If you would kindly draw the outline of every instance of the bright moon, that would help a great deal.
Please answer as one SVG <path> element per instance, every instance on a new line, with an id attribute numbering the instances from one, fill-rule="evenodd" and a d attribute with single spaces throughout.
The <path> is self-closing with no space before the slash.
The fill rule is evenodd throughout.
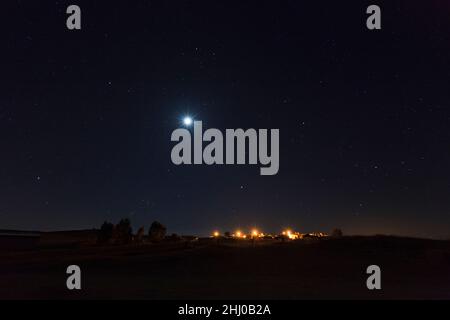
<path id="1" fill-rule="evenodd" d="M 191 117 L 188 116 L 183 119 L 183 123 L 187 126 L 190 126 L 191 125 L 193 121 Z"/>

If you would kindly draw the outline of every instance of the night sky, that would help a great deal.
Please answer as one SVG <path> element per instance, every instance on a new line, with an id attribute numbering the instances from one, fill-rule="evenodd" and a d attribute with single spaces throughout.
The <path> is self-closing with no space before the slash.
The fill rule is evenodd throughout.
<path id="1" fill-rule="evenodd" d="M 228 231 L 256 226 L 264 231 L 277 232 L 286 226 L 301 231 L 329 231 L 338 226 L 347 234 L 394 234 L 433 237 L 450 237 L 450 4 L 446 1 L 147 1 L 11 1 L 2 4 L 0 95 L 0 229 L 57 230 L 99 227 L 104 220 L 116 222 L 123 217 L 130 218 L 135 229 L 157 220 L 166 225 L 169 233 L 208 234 L 213 230 Z M 276 176 L 260 176 L 259 165 L 173 165 L 170 156 L 172 131 L 181 126 L 180 119 L 188 114 L 203 122 L 204 128 L 278 128 L 280 132 L 280 170 Z M 366 7 L 371 4 L 379 4 L 382 11 L 382 30 L 369 31 L 366 27 Z M 80 5 L 82 14 L 82 30 L 71 31 L 66 28 L 66 7 L 71 4 Z"/>

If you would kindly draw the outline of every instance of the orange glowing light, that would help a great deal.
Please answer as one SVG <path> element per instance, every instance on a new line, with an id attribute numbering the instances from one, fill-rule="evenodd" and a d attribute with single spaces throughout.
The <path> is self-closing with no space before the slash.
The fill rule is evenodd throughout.
<path id="1" fill-rule="evenodd" d="M 300 238 L 299 237 L 299 236 L 298 232 L 293 232 L 292 230 L 288 229 L 287 229 L 282 232 L 282 235 L 286 236 L 290 239 L 292 240 Z"/>

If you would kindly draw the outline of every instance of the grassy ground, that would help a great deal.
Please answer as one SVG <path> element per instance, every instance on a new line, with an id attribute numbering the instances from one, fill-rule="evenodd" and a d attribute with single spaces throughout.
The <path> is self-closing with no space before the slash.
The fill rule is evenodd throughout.
<path id="1" fill-rule="evenodd" d="M 207 242 L 188 246 L 183 243 L 165 243 L 154 245 L 112 246 L 74 246 L 45 248 L 29 251 L 0 253 L 0 299 L 24 298 L 29 299 L 176 299 L 450 299 L 450 242 L 389 237 L 346 237 L 341 239 L 307 243 L 300 241 L 287 243 L 273 242 L 256 246 L 240 243 L 223 243 Z M 71 264 L 80 265 L 82 272 L 82 291 L 70 291 L 66 289 L 66 267 Z M 372 264 L 380 265 L 382 273 L 382 291 L 369 291 L 366 287 L 366 267 Z"/>

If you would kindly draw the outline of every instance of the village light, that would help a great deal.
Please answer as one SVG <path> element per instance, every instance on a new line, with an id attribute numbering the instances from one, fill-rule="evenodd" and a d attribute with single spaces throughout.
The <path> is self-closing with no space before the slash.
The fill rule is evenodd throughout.
<path id="1" fill-rule="evenodd" d="M 214 231 L 213 234 L 214 237 L 219 237 L 220 233 L 218 231 Z"/>
<path id="2" fill-rule="evenodd" d="M 252 229 L 252 236 L 254 237 L 258 236 L 258 230 L 254 229 L 253 231 Z"/>
<path id="3" fill-rule="evenodd" d="M 296 233 L 289 229 L 287 229 L 282 232 L 282 235 L 287 236 L 289 239 L 294 240 L 292 239 L 297 239 L 298 237 L 298 233 Z"/>

